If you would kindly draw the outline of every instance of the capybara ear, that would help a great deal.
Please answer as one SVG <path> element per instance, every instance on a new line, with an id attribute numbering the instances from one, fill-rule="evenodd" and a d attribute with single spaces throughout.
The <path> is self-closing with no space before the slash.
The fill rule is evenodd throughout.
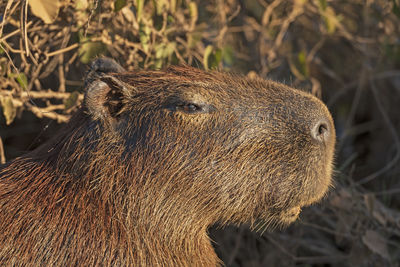
<path id="1" fill-rule="evenodd" d="M 92 62 L 89 70 L 86 75 L 85 80 L 85 88 L 87 88 L 88 84 L 89 84 L 104 74 L 111 73 L 120 73 L 125 72 L 125 69 L 121 66 L 114 60 L 109 58 L 98 58 Z"/>
<path id="2" fill-rule="evenodd" d="M 107 74 L 101 74 L 96 79 L 87 84 L 86 89 L 84 100 L 84 104 L 86 107 L 89 114 L 96 120 L 101 120 L 109 122 L 112 122 L 118 119 L 124 108 L 124 103 L 126 103 L 130 96 L 133 89 L 131 86 L 126 84 L 115 77 Z"/>
<path id="3" fill-rule="evenodd" d="M 86 88 L 84 103 L 89 114 L 96 120 L 115 121 L 123 109 L 124 104 L 124 99 L 130 95 L 130 91 L 127 87 L 131 87 L 112 75 L 112 73 L 120 73 L 125 72 L 125 69 L 112 59 L 108 58 L 100 58 L 92 62 L 90 69 L 85 78 L 85 90 Z"/>
<path id="4" fill-rule="evenodd" d="M 125 69 L 121 66 L 114 60 L 109 58 L 99 58 L 92 62 L 91 67 L 91 71 L 97 72 L 108 73 L 112 72 L 115 73 L 120 73 L 125 72 Z"/>

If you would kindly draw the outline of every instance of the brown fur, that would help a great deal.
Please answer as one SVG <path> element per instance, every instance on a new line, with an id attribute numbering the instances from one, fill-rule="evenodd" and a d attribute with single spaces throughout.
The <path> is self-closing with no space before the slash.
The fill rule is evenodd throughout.
<path id="1" fill-rule="evenodd" d="M 0 169 L 0 266 L 9 266 L 214 266 L 220 264 L 207 235 L 207 229 L 214 224 L 253 224 L 260 219 L 270 225 L 287 224 L 295 220 L 301 208 L 319 200 L 330 186 L 335 135 L 332 120 L 325 106 L 313 96 L 272 81 L 246 78 L 218 72 L 206 72 L 188 67 L 171 67 L 163 71 L 146 71 L 111 73 L 106 69 L 92 70 L 87 79 L 85 102 L 80 110 L 57 136 L 38 149 L 7 164 Z M 310 138 L 310 126 L 321 117 L 326 117 L 330 133 L 327 140 L 321 144 Z M 190 114 L 182 104 L 191 102 L 203 107 L 203 111 Z"/>

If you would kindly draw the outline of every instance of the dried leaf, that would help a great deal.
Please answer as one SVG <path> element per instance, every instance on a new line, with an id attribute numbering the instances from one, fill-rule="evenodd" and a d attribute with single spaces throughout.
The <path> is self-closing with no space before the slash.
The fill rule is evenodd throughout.
<path id="1" fill-rule="evenodd" d="M 246 76 L 251 79 L 255 79 L 259 78 L 259 76 L 256 72 L 252 70 L 253 71 L 249 71 Z"/>
<path id="2" fill-rule="evenodd" d="M 87 24 L 87 20 L 89 15 L 89 4 L 88 0 L 75 0 L 74 3 L 75 10 L 75 14 L 74 21 L 75 19 L 78 26 L 82 26 Z"/>
<path id="3" fill-rule="evenodd" d="M 10 125 L 12 123 L 16 116 L 17 112 L 16 108 L 13 104 L 12 98 L 8 96 L 4 97 L 2 97 L 0 98 L 0 102 L 3 112 L 4 116 L 6 120 L 6 125 Z"/>
<path id="4" fill-rule="evenodd" d="M 400 212 L 395 209 L 392 209 L 386 206 L 372 195 L 370 196 L 373 197 L 374 201 L 373 209 L 369 208 L 367 204 L 366 204 L 372 215 L 381 225 L 385 226 L 390 225 L 394 225 L 398 226 L 400 221 Z"/>
<path id="5" fill-rule="evenodd" d="M 372 214 L 373 216 L 381 225 L 386 226 L 388 220 L 387 219 L 384 213 L 383 214 L 383 210 L 374 210 Z"/>
<path id="6" fill-rule="evenodd" d="M 353 205 L 353 202 L 351 194 L 345 189 L 341 189 L 338 193 L 331 198 L 330 203 L 333 206 L 340 209 L 341 210 L 350 211 Z"/>
<path id="7" fill-rule="evenodd" d="M 362 238 L 363 243 L 373 252 L 390 261 L 390 257 L 388 251 L 386 239 L 381 235 L 377 232 L 372 230 L 367 230 L 363 237 Z"/>
<path id="8" fill-rule="evenodd" d="M 364 201 L 367 208 L 370 214 L 372 214 L 374 210 L 375 202 L 376 201 L 374 195 L 370 194 L 364 194 Z"/>
<path id="9" fill-rule="evenodd" d="M 340 210 L 337 213 L 338 219 L 335 232 L 336 232 L 335 237 L 336 244 L 341 245 L 343 245 L 348 242 L 348 240 L 343 234 L 347 235 L 351 235 L 351 230 L 357 219 L 357 217 L 352 214 L 350 214 L 346 211 Z"/>
<path id="10" fill-rule="evenodd" d="M 136 23 L 135 18 L 135 17 L 132 11 L 129 7 L 130 6 L 125 6 L 125 7 L 121 9 L 121 11 L 124 17 L 127 21 L 127 22 L 132 23 Z M 135 27 L 134 25 L 135 30 L 138 26 L 136 27 Z"/>
<path id="11" fill-rule="evenodd" d="M 29 4 L 34 15 L 40 18 L 47 24 L 49 24 L 55 21 L 55 20 L 58 15 L 60 7 L 60 3 L 59 0 L 29 0 Z"/>
<path id="12" fill-rule="evenodd" d="M 304 6 L 306 4 L 307 0 L 294 0 L 294 4 L 296 8 L 300 8 Z"/>
<path id="13" fill-rule="evenodd" d="M 170 0 L 170 10 L 171 14 L 174 14 L 176 10 L 176 6 L 177 6 L 176 0 Z"/>
<path id="14" fill-rule="evenodd" d="M 364 245 L 360 242 L 353 242 L 349 256 L 348 261 L 348 266 L 368 266 L 369 261 L 369 257 L 371 254 L 370 250 Z"/>

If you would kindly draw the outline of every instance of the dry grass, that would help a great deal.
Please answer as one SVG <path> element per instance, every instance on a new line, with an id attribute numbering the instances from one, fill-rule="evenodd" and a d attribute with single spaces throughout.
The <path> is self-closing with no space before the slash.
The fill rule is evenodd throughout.
<path id="1" fill-rule="evenodd" d="M 228 266 L 399 266 L 400 258 L 400 143 L 399 139 L 400 121 L 400 26 L 400 4 L 398 0 L 355 0 L 351 1 L 305 0 L 288 1 L 276 0 L 232 0 L 196 1 L 182 0 L 138 1 L 60 0 L 60 9 L 54 20 L 47 24 L 40 18 L 33 15 L 27 1 L 8 0 L 1 3 L 0 62 L 0 139 L 0 160 L 11 159 L 45 141 L 57 129 L 57 123 L 66 122 L 82 98 L 82 77 L 87 69 L 86 64 L 96 56 L 105 55 L 115 58 L 128 69 L 145 68 L 160 68 L 166 65 L 183 63 L 206 68 L 220 68 L 253 75 L 268 76 L 321 96 L 333 113 L 338 134 L 336 188 L 324 203 L 304 210 L 300 221 L 286 230 L 270 232 L 261 235 L 249 231 L 246 227 L 212 230 L 218 252 Z"/>

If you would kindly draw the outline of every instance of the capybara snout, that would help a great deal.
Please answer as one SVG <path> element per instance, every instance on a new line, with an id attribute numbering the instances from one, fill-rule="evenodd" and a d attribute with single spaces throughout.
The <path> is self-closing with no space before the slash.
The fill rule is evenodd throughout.
<path id="1" fill-rule="evenodd" d="M 262 220 L 267 225 L 286 225 L 296 220 L 302 208 L 319 200 L 324 196 L 332 182 L 332 166 L 335 142 L 335 130 L 331 116 L 325 105 L 314 96 L 279 83 L 259 78 L 250 78 L 214 71 L 209 72 L 186 66 L 170 67 L 164 70 L 127 72 L 112 59 L 98 59 L 93 64 L 85 80 L 85 96 L 82 106 L 60 133 L 36 150 L 15 160 L 0 168 L 0 265 L 63 266 L 214 266 L 220 264 L 207 235 L 207 229 L 214 224 L 250 224 Z"/>

